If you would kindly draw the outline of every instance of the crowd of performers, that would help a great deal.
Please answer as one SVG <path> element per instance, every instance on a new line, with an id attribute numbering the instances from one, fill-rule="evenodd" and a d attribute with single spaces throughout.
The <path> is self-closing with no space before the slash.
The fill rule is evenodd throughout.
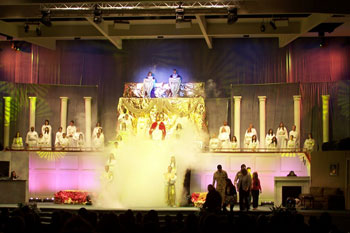
<path id="1" fill-rule="evenodd" d="M 241 170 L 235 175 L 234 182 L 228 177 L 227 172 L 223 170 L 221 165 L 217 165 L 217 170 L 213 176 L 213 183 L 208 186 L 208 193 L 203 208 L 212 211 L 219 211 L 222 209 L 226 212 L 229 205 L 231 211 L 233 211 L 234 206 L 237 202 L 237 190 L 239 194 L 239 205 L 241 211 L 247 210 L 251 209 L 250 208 L 252 198 L 253 210 L 255 210 L 258 208 L 259 196 L 262 191 L 261 185 L 258 176 L 258 172 L 251 173 L 251 169 L 244 164 L 241 164 Z"/>
<path id="2" fill-rule="evenodd" d="M 212 151 L 225 151 L 236 150 L 240 148 L 248 149 L 252 151 L 259 150 L 276 151 L 278 150 L 295 151 L 301 147 L 299 134 L 296 130 L 296 126 L 294 125 L 289 133 L 282 121 L 276 131 L 276 135 L 273 130 L 274 129 L 269 129 L 267 134 L 265 138 L 265 147 L 260 146 L 256 129 L 254 127 L 251 123 L 245 133 L 244 139 L 244 143 L 241 147 L 237 139 L 234 135 L 230 141 L 230 128 L 227 123 L 227 121 L 223 121 L 223 126 L 220 127 L 218 136 L 215 134 L 212 136 L 209 142 L 209 149 Z M 314 148 L 315 142 L 313 138 L 311 133 L 309 133 L 307 138 L 304 143 L 303 148 L 308 152 L 312 152 Z"/>
<path id="3" fill-rule="evenodd" d="M 168 82 L 170 89 L 171 93 L 169 93 L 169 96 L 172 97 L 177 97 L 179 93 L 181 83 L 182 79 L 180 75 L 178 73 L 176 69 L 174 69 L 172 74 L 170 76 Z M 156 80 L 152 72 L 148 72 L 147 76 L 143 81 L 143 97 L 148 97 L 148 98 L 152 97 L 152 93 Z"/>
<path id="4" fill-rule="evenodd" d="M 21 132 L 17 132 L 13 140 L 11 148 L 14 150 L 21 150 L 25 149 L 32 150 L 53 150 L 51 149 L 60 150 L 83 150 L 87 149 L 91 150 L 103 150 L 104 146 L 104 136 L 102 128 L 98 122 L 92 133 L 92 143 L 91 147 L 87 148 L 84 133 L 80 131 L 78 127 L 76 127 L 75 122 L 72 120 L 66 130 L 66 132 L 63 132 L 63 128 L 59 127 L 55 135 L 54 142 L 52 139 L 52 127 L 49 122 L 49 120 L 45 120 L 45 123 L 43 124 L 39 133 L 36 131 L 34 126 L 32 126 L 27 134 L 24 143 L 20 133 Z"/>

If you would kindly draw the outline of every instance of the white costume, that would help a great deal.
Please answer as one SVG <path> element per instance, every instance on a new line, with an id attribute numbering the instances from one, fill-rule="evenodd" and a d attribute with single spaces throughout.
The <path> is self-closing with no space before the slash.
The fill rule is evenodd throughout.
<path id="1" fill-rule="evenodd" d="M 218 151 L 216 150 L 220 149 L 220 142 L 218 138 L 211 138 L 209 142 L 209 147 L 210 151 Z"/>
<path id="2" fill-rule="evenodd" d="M 288 133 L 287 129 L 285 127 L 281 128 L 279 126 L 276 132 L 276 135 L 278 144 L 278 148 L 285 148 L 287 147 Z"/>
<path id="3" fill-rule="evenodd" d="M 231 142 L 231 148 L 234 149 L 238 149 L 238 143 L 236 142 Z"/>
<path id="4" fill-rule="evenodd" d="M 75 132 L 73 136 L 73 141 L 74 147 L 80 148 L 84 147 L 85 143 L 84 138 L 84 134 L 81 132 Z M 80 136 L 81 134 L 83 138 L 81 139 L 80 140 Z"/>
<path id="5" fill-rule="evenodd" d="M 155 80 L 153 76 L 148 76 L 144 79 L 143 83 L 144 95 L 144 97 L 151 97 L 151 93 L 155 83 Z"/>
<path id="6" fill-rule="evenodd" d="M 93 148 L 96 150 L 102 150 L 104 147 L 104 137 L 101 136 L 99 137 L 94 138 L 92 142 L 93 142 Z"/>
<path id="7" fill-rule="evenodd" d="M 169 84 L 172 96 L 173 97 L 179 96 L 178 95 L 180 89 L 181 81 L 181 77 L 177 74 L 172 74 L 169 79 Z"/>
<path id="8" fill-rule="evenodd" d="M 312 152 L 314 148 L 315 142 L 315 140 L 313 139 L 306 139 L 304 143 L 304 150 L 305 148 L 308 152 Z"/>
<path id="9" fill-rule="evenodd" d="M 223 151 L 227 150 L 225 151 L 232 149 L 232 146 L 230 141 L 228 140 L 224 141 L 223 141 L 221 145 L 221 150 L 225 150 Z"/>
<path id="10" fill-rule="evenodd" d="M 13 140 L 13 142 L 11 148 L 14 150 L 19 150 L 24 149 L 23 146 L 23 142 L 22 137 L 15 137 Z"/>
<path id="11" fill-rule="evenodd" d="M 74 126 L 70 126 L 70 124 L 67 128 L 67 137 L 69 141 L 69 147 L 75 147 L 73 137 L 76 132 L 76 126 L 72 125 Z"/>
<path id="12" fill-rule="evenodd" d="M 291 134 L 292 135 L 294 140 L 295 140 L 295 148 L 299 148 L 300 147 L 300 143 L 299 136 L 298 132 L 296 131 L 291 130 L 289 133 L 289 138 Z"/>
<path id="13" fill-rule="evenodd" d="M 37 147 L 38 139 L 38 135 L 36 131 L 30 131 L 27 133 L 26 140 L 26 145 L 27 143 L 29 148 Z"/>
<path id="14" fill-rule="evenodd" d="M 100 128 L 102 131 L 102 127 L 96 127 L 93 129 L 92 138 L 95 138 L 96 137 L 99 130 Z"/>
<path id="15" fill-rule="evenodd" d="M 65 138 L 61 137 L 60 136 L 59 143 L 59 147 L 65 148 L 69 146 L 69 140 L 66 136 Z"/>
<path id="16" fill-rule="evenodd" d="M 258 147 L 259 149 L 259 141 L 257 140 L 255 141 L 251 141 L 249 144 L 249 148 L 253 150 L 257 149 Z"/>
<path id="17" fill-rule="evenodd" d="M 271 151 L 277 150 L 278 146 L 276 143 L 270 143 L 268 146 L 268 150 L 273 150 Z"/>
<path id="18" fill-rule="evenodd" d="M 43 135 L 44 145 L 41 147 L 47 147 L 43 149 L 47 150 L 51 150 L 52 145 L 51 144 L 51 133 L 43 133 Z"/>
<path id="19" fill-rule="evenodd" d="M 55 141 L 55 147 L 58 147 L 60 144 L 60 140 L 62 137 L 63 132 L 59 132 L 59 130 L 56 134 Z"/>
<path id="20" fill-rule="evenodd" d="M 275 134 L 270 135 L 272 134 L 267 134 L 265 138 L 265 144 L 266 148 L 269 148 L 269 146 L 272 142 L 272 138 L 275 137 Z"/>
<path id="21" fill-rule="evenodd" d="M 287 148 L 293 151 L 295 150 L 296 146 L 296 141 L 294 138 L 293 140 L 289 139 L 287 144 Z"/>
<path id="22" fill-rule="evenodd" d="M 249 146 L 252 140 L 253 135 L 256 135 L 257 137 L 257 133 L 254 127 L 253 129 L 252 127 L 251 132 L 247 132 L 249 131 L 247 129 L 245 133 L 244 143 L 246 148 L 250 148 Z"/>
<path id="23" fill-rule="evenodd" d="M 51 125 L 42 125 L 41 131 L 44 136 L 45 128 L 49 128 L 50 140 L 50 145 L 51 143 L 51 139 L 52 129 Z"/>
<path id="24" fill-rule="evenodd" d="M 218 140 L 219 139 L 221 141 L 230 141 L 230 128 L 227 124 L 226 126 L 221 126 L 219 130 Z"/>
<path id="25" fill-rule="evenodd" d="M 44 137 L 42 136 L 43 137 L 39 137 L 37 141 L 37 145 L 40 149 L 44 148 L 42 149 L 47 149 L 42 147 L 46 147 L 46 141 Z"/>

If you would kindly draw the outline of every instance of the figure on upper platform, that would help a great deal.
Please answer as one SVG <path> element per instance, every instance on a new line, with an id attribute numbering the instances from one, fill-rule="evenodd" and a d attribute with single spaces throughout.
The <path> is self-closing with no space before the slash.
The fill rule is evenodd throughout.
<path id="1" fill-rule="evenodd" d="M 74 122 L 75 121 L 71 120 L 69 126 L 67 128 L 67 132 L 66 130 L 67 137 L 69 141 L 69 147 L 73 147 L 75 146 L 74 144 L 73 137 L 76 132 L 76 125 L 75 127 Z"/>
<path id="2" fill-rule="evenodd" d="M 177 97 L 179 93 L 181 83 L 182 79 L 180 75 L 178 74 L 176 69 L 174 69 L 173 72 L 174 73 L 170 75 L 169 80 L 169 84 L 171 92 L 171 97 Z"/>
<path id="3" fill-rule="evenodd" d="M 217 137 L 216 134 L 213 134 L 209 141 L 209 150 L 212 151 L 216 151 L 220 149 L 221 147 L 220 141 Z"/>
<path id="4" fill-rule="evenodd" d="M 16 135 L 13 140 L 12 147 L 10 147 L 14 150 L 19 150 L 23 149 L 23 140 L 21 136 L 20 137 L 20 132 L 17 132 Z"/>
<path id="5" fill-rule="evenodd" d="M 154 140 L 164 140 L 166 135 L 166 129 L 165 125 L 163 121 L 163 117 L 164 117 L 163 113 L 157 113 L 156 117 L 156 121 L 153 123 L 152 124 L 150 129 L 149 132 L 150 137 Z"/>
<path id="6" fill-rule="evenodd" d="M 257 133 L 256 130 L 251 122 L 249 125 L 249 128 L 246 130 L 245 135 L 244 141 L 245 145 L 245 148 L 249 148 L 249 146 L 252 140 L 252 138 L 255 134 L 257 137 Z"/>
<path id="7" fill-rule="evenodd" d="M 256 135 L 253 135 L 250 143 L 249 144 L 249 148 L 253 150 L 254 151 L 259 148 L 259 142 Z"/>
<path id="8" fill-rule="evenodd" d="M 230 128 L 227 123 L 227 121 L 224 121 L 223 124 L 224 125 L 220 127 L 219 131 L 219 135 L 218 137 L 221 142 L 228 141 L 230 141 Z"/>
<path id="9" fill-rule="evenodd" d="M 299 134 L 296 130 L 296 125 L 294 125 L 293 124 L 292 129 L 289 133 L 289 136 L 292 135 L 295 141 L 295 148 L 300 148 L 300 143 Z"/>
<path id="10" fill-rule="evenodd" d="M 233 150 L 240 148 L 239 147 L 239 146 L 236 136 L 233 136 L 232 138 L 231 147 Z"/>
<path id="11" fill-rule="evenodd" d="M 308 136 L 309 137 L 305 140 L 304 145 L 304 149 L 308 150 L 306 151 L 308 152 L 312 152 L 314 150 L 315 140 L 313 138 L 311 133 L 309 133 Z"/>
<path id="12" fill-rule="evenodd" d="M 288 132 L 286 128 L 285 126 L 284 128 L 284 123 L 282 122 L 280 122 L 279 126 L 276 132 L 277 139 L 278 143 L 278 147 L 279 149 L 281 148 L 285 148 L 287 147 L 288 137 Z"/>
<path id="13" fill-rule="evenodd" d="M 143 96 L 146 97 L 150 98 L 151 97 L 151 93 L 154 87 L 156 81 L 154 76 L 153 76 L 152 72 L 148 72 L 148 74 L 146 78 L 144 79 L 143 84 L 144 93 Z"/>
<path id="14" fill-rule="evenodd" d="M 291 134 L 290 133 L 289 139 L 287 143 L 287 148 L 291 150 L 291 151 L 295 151 L 296 145 L 296 141 L 293 135 Z"/>
<path id="15" fill-rule="evenodd" d="M 60 141 L 62 137 L 63 131 L 62 133 L 63 129 L 64 128 L 60 127 L 59 126 L 58 131 L 56 134 L 55 141 L 55 147 L 59 147 L 60 143 Z"/>
<path id="16" fill-rule="evenodd" d="M 97 135 L 98 132 L 100 128 L 102 129 L 100 122 L 97 122 L 95 127 L 94 127 L 92 135 L 92 139 L 94 139 Z"/>
<path id="17" fill-rule="evenodd" d="M 52 144 L 51 142 L 52 128 L 49 122 L 49 120 L 45 120 L 45 122 L 43 126 L 42 124 L 41 131 L 43 133 L 44 137 L 48 137 L 50 139 L 49 142 L 51 148 L 51 144 Z M 50 131 L 46 131 L 46 128 L 50 129 L 48 130 Z"/>
<path id="18" fill-rule="evenodd" d="M 34 127 L 31 127 L 30 131 L 27 134 L 26 139 L 26 143 L 29 148 L 33 148 L 37 147 L 38 140 L 38 136 L 37 132 L 36 132 Z"/>
<path id="19" fill-rule="evenodd" d="M 269 129 L 267 134 L 265 138 L 265 147 L 268 148 L 269 148 L 271 143 L 272 143 L 272 138 L 276 136 L 275 135 L 273 132 L 273 129 Z"/>
<path id="20" fill-rule="evenodd" d="M 51 127 L 49 128 L 50 127 L 45 127 L 44 130 L 45 131 L 41 134 L 43 134 L 44 144 L 45 149 L 46 149 L 50 150 L 52 146 L 51 141 Z"/>

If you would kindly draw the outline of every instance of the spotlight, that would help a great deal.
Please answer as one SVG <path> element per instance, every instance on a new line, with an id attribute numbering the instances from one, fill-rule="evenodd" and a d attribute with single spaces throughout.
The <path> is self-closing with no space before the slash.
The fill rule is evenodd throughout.
<path id="1" fill-rule="evenodd" d="M 238 9 L 236 8 L 230 8 L 229 10 L 228 8 L 227 23 L 227 24 L 231 24 L 230 25 L 236 22 L 237 22 L 238 18 L 238 13 L 237 15 Z"/>
<path id="2" fill-rule="evenodd" d="M 261 24 L 260 29 L 261 32 L 265 32 L 266 28 L 264 24 Z"/>
<path id="3" fill-rule="evenodd" d="M 176 24 L 177 23 L 184 21 L 184 9 L 179 6 L 179 7 L 175 9 Z"/>
<path id="4" fill-rule="evenodd" d="M 326 45 L 325 32 L 320 32 L 319 31 L 318 36 L 320 39 L 320 47 L 325 47 Z"/>
<path id="5" fill-rule="evenodd" d="M 277 29 L 277 27 L 274 21 L 272 19 L 270 22 L 271 27 L 275 30 Z"/>
<path id="6" fill-rule="evenodd" d="M 94 11 L 94 15 L 93 19 L 94 23 L 99 24 L 103 21 L 102 14 L 102 10 L 98 8 L 98 7 L 96 4 Z"/>
<path id="7" fill-rule="evenodd" d="M 29 31 L 29 24 L 27 23 L 25 23 L 24 28 L 25 33 L 28 33 Z"/>
<path id="8" fill-rule="evenodd" d="M 42 11 L 42 17 L 40 21 L 43 24 L 48 27 L 51 27 L 52 26 L 51 19 L 51 13 L 48 9 L 48 11 Z"/>
<path id="9" fill-rule="evenodd" d="M 39 24 L 36 29 L 36 32 L 37 36 L 41 36 L 42 34 L 42 32 Z"/>

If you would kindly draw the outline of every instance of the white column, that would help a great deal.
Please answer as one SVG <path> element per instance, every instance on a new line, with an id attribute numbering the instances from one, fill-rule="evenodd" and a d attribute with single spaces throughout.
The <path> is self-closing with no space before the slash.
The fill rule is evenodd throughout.
<path id="1" fill-rule="evenodd" d="M 266 119 L 266 96 L 258 96 L 259 102 L 259 123 L 260 129 L 259 127 L 260 133 L 260 146 L 261 148 L 265 148 L 265 137 Z"/>
<path id="2" fill-rule="evenodd" d="M 293 96 L 294 102 L 294 125 L 296 126 L 296 130 L 298 133 L 299 137 L 299 141 L 298 144 L 300 148 L 300 141 L 301 133 L 300 135 L 301 129 L 300 123 L 301 125 L 301 118 L 300 114 L 301 104 L 301 95 L 295 95 Z"/>
<path id="3" fill-rule="evenodd" d="M 4 134 L 4 148 L 5 148 L 9 147 L 10 129 L 11 110 L 11 97 L 3 97 L 4 99 Z"/>
<path id="4" fill-rule="evenodd" d="M 86 145 L 87 147 L 91 147 L 91 101 L 92 97 L 84 97 L 85 103 L 85 135 Z"/>
<path id="5" fill-rule="evenodd" d="M 36 115 L 35 117 L 36 109 L 36 101 L 37 97 L 29 97 L 29 130 L 30 130 L 32 126 L 33 127 L 35 128 L 35 121 Z"/>
<path id="6" fill-rule="evenodd" d="M 323 143 L 328 142 L 329 142 L 329 103 L 330 95 L 322 95 L 322 111 L 323 129 Z"/>
<path id="7" fill-rule="evenodd" d="M 67 121 L 67 107 L 68 97 L 60 97 L 61 101 L 61 107 L 60 122 L 61 124 L 60 125 L 62 128 L 62 132 L 66 133 Z"/>
<path id="8" fill-rule="evenodd" d="M 240 145 L 240 124 L 241 106 L 241 101 L 242 97 L 240 96 L 235 96 L 233 97 L 234 99 L 234 136 L 236 136 L 239 147 Z"/>

